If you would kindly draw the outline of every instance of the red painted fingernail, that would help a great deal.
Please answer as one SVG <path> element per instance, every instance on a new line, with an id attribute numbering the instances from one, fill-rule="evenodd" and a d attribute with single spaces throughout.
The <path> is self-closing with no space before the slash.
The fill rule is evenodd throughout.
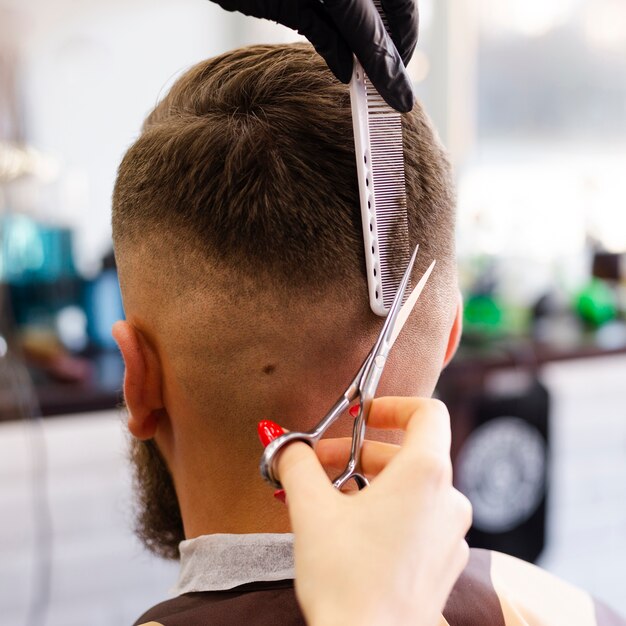
<path id="1" fill-rule="evenodd" d="M 357 404 L 350 407 L 349 412 L 351 416 L 356 418 L 358 416 L 360 408 L 360 404 Z"/>
<path id="2" fill-rule="evenodd" d="M 265 447 L 272 441 L 281 435 L 285 432 L 282 427 L 271 421 L 267 420 L 262 420 L 258 425 L 257 429 L 259 438 L 264 447 Z"/>
<path id="3" fill-rule="evenodd" d="M 286 505 L 286 494 L 284 490 L 283 489 L 279 489 L 274 492 L 274 498 L 275 498 Z"/>

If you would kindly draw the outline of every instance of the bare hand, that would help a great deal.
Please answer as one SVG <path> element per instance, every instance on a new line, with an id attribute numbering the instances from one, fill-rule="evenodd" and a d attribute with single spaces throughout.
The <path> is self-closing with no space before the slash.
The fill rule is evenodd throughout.
<path id="1" fill-rule="evenodd" d="M 285 488 L 295 542 L 296 593 L 308 623 L 314 626 L 361 626 L 417 624 L 421 626 L 435 625 L 456 580 L 467 563 L 469 550 L 464 537 L 471 524 L 471 507 L 467 499 L 453 488 L 450 456 L 450 423 L 446 407 L 437 400 L 409 398 L 385 398 L 374 401 L 369 420 L 369 427 L 406 430 L 406 436 L 402 447 L 368 441 L 362 460 L 364 472 L 375 477 L 368 488 L 352 495 L 341 494 L 333 488 L 315 452 L 305 444 L 293 443 L 280 454 L 278 469 L 281 482 Z M 321 447 L 320 453 L 325 465 L 339 464 L 348 451 L 348 440 L 330 440 Z"/>

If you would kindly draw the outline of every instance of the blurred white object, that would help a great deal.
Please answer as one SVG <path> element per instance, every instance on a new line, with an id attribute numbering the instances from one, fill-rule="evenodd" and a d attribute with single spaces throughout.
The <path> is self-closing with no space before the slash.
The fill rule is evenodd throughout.
<path id="1" fill-rule="evenodd" d="M 78 352 L 85 348 L 88 342 L 87 327 L 87 318 L 83 310 L 76 306 L 67 306 L 60 310 L 56 317 L 56 326 L 59 339 L 68 350 Z"/>
<path id="2" fill-rule="evenodd" d="M 0 142 L 0 182 L 9 182 L 25 176 L 33 176 L 42 182 L 46 183 L 53 182 L 59 176 L 60 170 L 60 164 L 56 159 L 45 155 L 31 147 L 25 147 L 5 142 Z"/>

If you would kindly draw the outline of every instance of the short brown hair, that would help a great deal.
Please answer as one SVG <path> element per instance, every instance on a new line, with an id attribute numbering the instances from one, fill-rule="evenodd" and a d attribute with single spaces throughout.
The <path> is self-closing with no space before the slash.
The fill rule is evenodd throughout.
<path id="1" fill-rule="evenodd" d="M 239 49 L 202 62 L 184 73 L 145 121 L 142 131 L 121 162 L 113 196 L 113 233 L 118 261 L 132 245 L 151 237 L 161 243 L 168 233 L 175 233 L 178 255 L 203 255 L 235 272 L 242 271 L 278 288 L 307 293 L 332 290 L 357 291 L 367 301 L 364 254 L 349 93 L 346 87 L 336 80 L 310 45 L 260 45 Z M 450 300 L 455 284 L 454 231 L 454 192 L 447 158 L 422 108 L 417 103 L 412 112 L 403 116 L 404 146 L 410 244 L 420 243 L 417 272 L 436 258 L 438 266 L 429 283 L 429 298 Z M 177 557 L 183 529 L 173 484 L 154 442 L 133 442 L 132 452 L 139 494 L 138 534 L 152 551 L 167 557 Z"/>
<path id="2" fill-rule="evenodd" d="M 121 162 L 113 198 L 113 235 L 117 246 L 127 239 L 145 238 L 147 231 L 177 230 L 183 232 L 208 254 L 235 269 L 254 268 L 276 283 L 309 289 L 323 288 L 359 273 L 365 281 L 361 224 L 349 95 L 346 87 L 337 81 L 309 45 L 258 45 L 233 51 L 195 65 L 181 77 L 145 121 L 142 133 Z M 420 104 L 403 117 L 409 225 L 412 245 L 419 241 L 425 254 L 419 257 L 454 263 L 454 196 L 447 159 Z"/>

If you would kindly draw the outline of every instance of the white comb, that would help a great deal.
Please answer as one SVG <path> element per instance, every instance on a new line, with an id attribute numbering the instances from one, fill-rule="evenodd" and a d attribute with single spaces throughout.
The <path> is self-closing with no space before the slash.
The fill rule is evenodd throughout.
<path id="1" fill-rule="evenodd" d="M 370 305 L 373 312 L 381 316 L 387 315 L 410 258 L 401 115 L 387 104 L 372 85 L 359 62 L 355 57 L 350 91 L 362 219 Z M 379 0 L 373 1 L 382 17 L 385 26 L 389 31 L 387 22 Z"/>

